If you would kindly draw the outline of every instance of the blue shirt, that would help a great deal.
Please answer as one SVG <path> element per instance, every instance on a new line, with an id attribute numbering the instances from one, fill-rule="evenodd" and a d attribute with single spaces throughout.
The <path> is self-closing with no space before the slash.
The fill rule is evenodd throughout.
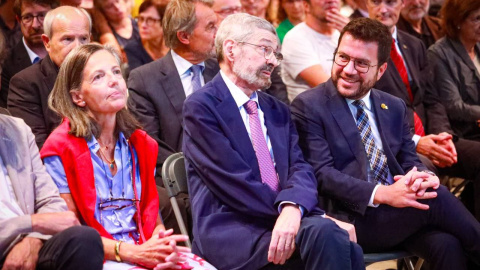
<path id="1" fill-rule="evenodd" d="M 113 177 L 108 166 L 97 154 L 100 148 L 98 141 L 93 137 L 87 143 L 91 156 L 93 164 L 96 194 L 95 219 L 112 235 L 114 239 L 126 242 L 133 243 L 138 240 L 137 225 L 133 219 L 136 211 L 132 181 L 132 158 L 127 139 L 120 132 L 114 151 L 114 156 L 117 167 L 117 173 Z M 64 168 L 61 160 L 59 156 L 44 157 L 44 161 L 47 171 L 51 176 L 59 189 L 60 193 L 70 193 Z M 141 185 L 137 155 L 135 149 L 133 150 L 136 166 L 135 181 L 137 192 L 137 198 L 141 198 Z M 120 200 L 109 201 L 112 199 L 118 199 Z M 100 210 L 100 204 L 103 206 Z"/>

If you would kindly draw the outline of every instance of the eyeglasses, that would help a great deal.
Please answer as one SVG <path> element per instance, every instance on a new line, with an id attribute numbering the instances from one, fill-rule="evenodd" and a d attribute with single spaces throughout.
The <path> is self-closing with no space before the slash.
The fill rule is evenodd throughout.
<path id="1" fill-rule="evenodd" d="M 229 7 L 223 8 L 214 12 L 224 17 L 225 17 L 229 15 L 241 12 L 242 9 L 241 6 L 236 6 L 238 7 Z"/>
<path id="2" fill-rule="evenodd" d="M 370 62 L 366 61 L 367 60 L 356 59 L 347 55 L 343 53 L 338 53 L 338 52 L 334 54 L 334 62 L 338 65 L 342 67 L 343 67 L 347 66 L 350 61 L 353 60 L 355 70 L 360 73 L 366 73 L 368 72 L 370 67 L 374 67 L 378 65 L 370 65 Z"/>
<path id="3" fill-rule="evenodd" d="M 283 59 L 283 54 L 275 52 L 273 48 L 269 46 L 259 45 L 254 44 L 246 42 L 239 42 L 237 43 L 244 44 L 245 44 L 257 47 L 262 49 L 264 54 L 265 59 L 267 60 L 271 59 L 272 55 L 274 55 L 279 65 Z"/>
<path id="4" fill-rule="evenodd" d="M 147 17 L 139 16 L 135 18 L 138 24 L 144 23 L 145 22 L 147 26 L 152 26 L 156 23 L 161 21 L 161 19 L 151 18 L 153 17 Z"/>
<path id="5" fill-rule="evenodd" d="M 26 25 L 31 24 L 33 22 L 34 18 L 37 18 L 38 22 L 42 24 L 45 18 L 46 13 L 40 13 L 36 15 L 28 14 L 21 16 L 21 22 Z"/>
<path id="6" fill-rule="evenodd" d="M 98 208 L 99 206 L 100 214 L 100 219 L 103 225 L 103 211 L 108 211 L 108 210 L 112 211 L 116 211 L 124 209 L 130 207 L 136 207 L 136 202 L 140 200 L 137 199 L 119 198 L 110 198 L 110 199 L 100 202 Z"/>
<path id="7" fill-rule="evenodd" d="M 401 4 L 401 0 L 368 0 L 368 3 L 376 7 L 380 6 L 383 3 L 389 7 L 396 7 L 400 2 Z"/>

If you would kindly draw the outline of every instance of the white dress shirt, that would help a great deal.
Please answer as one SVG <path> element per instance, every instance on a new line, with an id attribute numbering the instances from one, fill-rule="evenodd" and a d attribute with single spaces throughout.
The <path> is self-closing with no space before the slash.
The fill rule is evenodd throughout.
<path id="1" fill-rule="evenodd" d="M 368 117 L 368 121 L 371 129 L 374 141 L 377 148 L 383 151 L 383 145 L 380 134 L 378 128 L 376 124 L 376 120 L 370 97 L 371 91 L 370 91 L 361 99 L 365 104 L 364 110 Z M 349 108 L 356 123 L 357 107 L 352 104 L 355 100 L 347 99 L 346 100 Z M 370 198 L 368 205 L 372 207 L 377 207 L 379 204 L 373 204 L 375 194 L 380 184 L 379 182 L 374 189 Z M 387 180 L 391 185 L 393 182 L 393 178 L 389 170 Z M 366 165 L 367 167 L 367 173 L 371 170 L 369 161 Z"/>
<path id="2" fill-rule="evenodd" d="M 26 38 L 22 37 L 22 41 L 25 48 L 32 64 L 33 64 L 34 60 L 37 58 L 41 59 L 38 55 L 29 48 L 25 41 L 25 39 Z"/>
<path id="3" fill-rule="evenodd" d="M 171 50 L 171 52 L 172 58 L 180 77 L 186 97 L 193 93 L 192 81 L 193 73 L 190 69 L 193 64 L 191 63 L 174 52 L 174 50 Z M 205 84 L 203 75 L 201 72 L 200 77 L 201 85 L 203 86 Z M 203 66 L 203 71 L 205 68 L 205 64 L 206 63 L 202 62 L 197 65 Z"/>

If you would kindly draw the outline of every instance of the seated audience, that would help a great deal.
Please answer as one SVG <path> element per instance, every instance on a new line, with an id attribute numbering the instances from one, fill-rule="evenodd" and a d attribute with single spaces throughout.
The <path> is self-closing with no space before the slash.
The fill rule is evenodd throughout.
<path id="1" fill-rule="evenodd" d="M 442 10 L 443 24 L 447 36 L 439 40 L 430 48 L 427 55 L 430 63 L 432 73 L 430 77 L 433 87 L 436 91 L 447 111 L 449 123 L 453 132 L 460 141 L 468 141 L 464 148 L 465 153 L 471 153 L 466 159 L 473 163 L 478 163 L 480 150 L 477 146 L 480 140 L 480 98 L 479 94 L 480 82 L 480 2 L 475 0 L 447 0 Z M 478 220 L 480 220 L 480 180 L 473 177 L 468 179 L 474 180 L 474 212 Z M 460 163 L 461 151 L 457 149 Z"/>
<path id="2" fill-rule="evenodd" d="M 408 113 L 403 100 L 373 88 L 375 84 L 385 73 L 392 43 L 391 33 L 385 25 L 367 18 L 352 20 L 342 31 L 335 54 L 330 80 L 309 91 L 300 94 L 292 103 L 292 113 L 299 135 L 299 144 L 308 162 L 313 165 L 318 184 L 321 205 L 326 208 L 327 214 L 346 222 L 354 224 L 357 240 L 365 253 L 382 252 L 402 248 L 426 260 L 435 270 L 467 269 L 467 257 L 473 260 L 480 266 L 480 224 L 452 193 L 439 183 L 439 179 L 420 162 L 416 153 L 408 119 Z"/>
<path id="3" fill-rule="evenodd" d="M 36 63 L 45 57 L 47 53 L 41 37 L 44 32 L 43 29 L 43 23 L 45 16 L 48 11 L 57 7 L 58 5 L 57 0 L 20 0 L 15 1 L 14 10 L 23 35 L 22 40 L 16 44 L 3 64 L 3 70 L 1 74 L 0 107 L 6 107 L 10 80 L 15 74 L 31 65 Z"/>
<path id="4" fill-rule="evenodd" d="M 240 0 L 242 6 L 243 12 L 247 13 L 251 15 L 256 16 L 260 18 L 267 19 L 267 8 L 269 4 L 270 0 Z"/>
<path id="5" fill-rule="evenodd" d="M 287 89 L 289 101 L 291 101 L 300 93 L 326 81 L 330 76 L 330 71 L 332 63 L 332 56 L 338 40 L 339 32 L 349 20 L 339 13 L 340 7 L 340 0 L 325 1 L 321 0 L 305 0 L 306 15 L 305 22 L 299 24 L 292 29 L 285 37 L 282 48 L 282 52 L 285 58 L 282 65 L 282 77 Z"/>
<path id="6" fill-rule="evenodd" d="M 0 119 L 0 191 L 0 269 L 28 269 L 51 270 L 84 269 L 101 270 L 103 265 L 103 249 L 101 240 L 97 231 L 85 226 L 78 226 L 79 222 L 74 213 L 68 210 L 64 200 L 58 195 L 58 190 L 41 161 L 33 135 L 29 127 L 20 119 L 1 114 Z"/>
<path id="7" fill-rule="evenodd" d="M 366 17 L 368 18 L 369 16 L 366 4 L 367 0 L 352 0 L 354 3 L 356 7 L 353 12 L 349 17 L 351 19 Z"/>
<path id="8" fill-rule="evenodd" d="M 422 40 L 426 48 L 428 48 L 444 35 L 440 23 L 440 19 L 432 16 L 428 15 L 429 1 L 431 0 L 404 0 L 404 6 L 401 11 L 401 15 L 398 21 L 397 25 L 398 29 L 406 32 Z"/>
<path id="9" fill-rule="evenodd" d="M 5 37 L 6 41 L 6 51 L 9 52 L 22 38 L 22 33 L 20 27 L 20 25 L 16 19 L 16 15 L 13 11 L 13 8 L 15 0 L 0 0 L 0 30 Z"/>
<path id="10" fill-rule="evenodd" d="M 290 112 L 287 106 L 274 98 L 256 90 L 269 88 L 271 73 L 281 59 L 280 44 L 274 27 L 265 20 L 245 13 L 229 15 L 221 24 L 216 37 L 216 50 L 221 69 L 220 73 L 200 90 L 192 94 L 184 103 L 184 134 L 183 149 L 185 155 L 194 221 L 194 233 L 193 252 L 209 260 L 220 269 L 365 269 L 361 250 L 355 242 L 353 225 L 339 222 L 340 227 L 332 220 L 322 216 L 324 212 L 317 207 L 317 187 L 311 166 L 304 161 L 297 143 L 298 136 L 290 119 Z"/>
<path id="11" fill-rule="evenodd" d="M 154 0 L 146 0 L 139 6 L 139 14 L 136 19 L 138 24 L 139 31 L 141 39 L 141 44 L 134 42 L 127 44 L 124 49 L 128 59 L 128 64 L 130 71 L 145 64 L 149 63 L 162 57 L 168 52 L 168 47 L 165 46 L 161 21 L 164 14 L 165 8 L 155 3 Z"/>
<path id="12" fill-rule="evenodd" d="M 136 264 L 151 269 L 174 269 L 185 263 L 185 257 L 179 252 L 190 252 L 187 247 L 177 247 L 177 243 L 188 240 L 188 236 L 172 234 L 173 230 L 166 230 L 159 214 L 159 203 L 154 175 L 157 151 L 157 143 L 139 128 L 139 124 L 126 108 L 128 94 L 126 85 L 120 67 L 121 61 L 119 56 L 112 48 L 94 44 L 87 44 L 70 53 L 59 71 L 59 75 L 49 100 L 49 106 L 64 118 L 62 124 L 50 135 L 41 151 L 41 155 L 50 174 L 57 185 L 70 210 L 74 212 L 85 224 L 96 229 L 101 234 L 106 260 Z M 115 263 L 111 262 L 103 269 L 116 269 Z"/>
<path id="13" fill-rule="evenodd" d="M 280 4 L 278 9 L 277 18 L 280 22 L 280 23 L 276 29 L 278 35 L 281 43 L 283 43 L 283 40 L 287 32 L 291 30 L 294 26 L 304 21 L 305 17 L 304 0 L 281 0 Z"/>
<path id="14" fill-rule="evenodd" d="M 217 15 L 217 25 L 221 25 L 219 24 L 229 15 L 241 12 L 242 11 L 242 7 L 240 1 L 241 0 L 214 0 L 212 8 Z"/>
<path id="15" fill-rule="evenodd" d="M 44 34 L 41 36 L 49 56 L 47 56 L 36 64 L 25 69 L 13 76 L 10 82 L 7 106 L 12 115 L 21 118 L 31 127 L 34 134 L 37 145 L 41 148 L 47 137 L 60 122 L 61 118 L 48 108 L 47 100 L 56 80 L 59 68 L 68 53 L 73 49 L 85 43 L 90 42 L 91 24 L 90 16 L 82 9 L 69 6 L 61 6 L 48 12 L 44 21 Z"/>
<path id="16" fill-rule="evenodd" d="M 134 20 L 130 16 L 130 4 L 131 4 L 129 0 L 94 0 L 94 5 L 96 9 L 100 11 L 103 16 L 105 17 L 107 24 L 111 29 L 115 38 L 119 45 L 122 50 L 126 45 L 130 42 L 136 43 L 141 45 L 139 30 L 137 25 Z M 104 28 L 107 25 L 103 25 Z"/>

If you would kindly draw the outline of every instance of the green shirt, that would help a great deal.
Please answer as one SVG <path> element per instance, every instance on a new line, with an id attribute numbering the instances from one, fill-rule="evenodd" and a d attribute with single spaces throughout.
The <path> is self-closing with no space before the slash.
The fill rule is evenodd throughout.
<path id="1" fill-rule="evenodd" d="M 286 19 L 280 23 L 276 30 L 279 37 L 281 43 L 283 43 L 283 40 L 288 31 L 290 31 L 294 26 L 289 20 L 288 18 Z"/>

